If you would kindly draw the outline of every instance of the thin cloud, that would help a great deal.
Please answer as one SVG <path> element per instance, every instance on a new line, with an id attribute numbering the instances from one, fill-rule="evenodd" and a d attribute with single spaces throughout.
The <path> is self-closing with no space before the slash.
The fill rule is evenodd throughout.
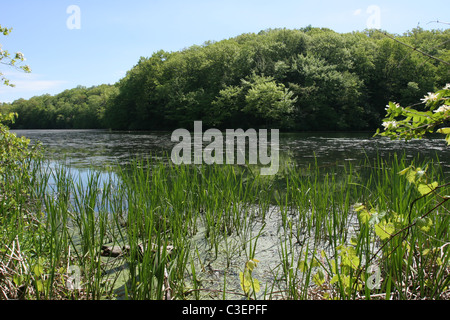
<path id="1" fill-rule="evenodd" d="M 53 94 L 53 93 L 61 91 L 63 85 L 67 84 L 67 81 L 59 80 L 45 80 L 43 75 L 35 74 L 25 74 L 17 72 L 12 72 L 4 72 L 5 77 L 10 80 L 10 83 L 16 85 L 13 87 L 9 87 L 2 85 L 0 87 L 0 102 L 11 102 L 16 99 L 11 97 L 22 97 L 26 99 L 36 95 L 40 95 L 48 93 Z"/>

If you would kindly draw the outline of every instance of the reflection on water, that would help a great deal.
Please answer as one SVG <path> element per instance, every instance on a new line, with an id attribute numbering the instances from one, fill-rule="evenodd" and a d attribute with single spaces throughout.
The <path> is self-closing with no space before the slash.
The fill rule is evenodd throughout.
<path id="1" fill-rule="evenodd" d="M 52 160 L 63 160 L 69 165 L 80 169 L 91 167 L 101 168 L 118 164 L 123 165 L 138 157 L 151 157 L 159 161 L 166 160 L 175 143 L 171 141 L 171 132 L 119 132 L 104 130 L 12 130 L 19 136 L 25 136 L 33 142 L 41 141 L 46 149 L 47 157 Z M 356 163 L 366 157 L 373 160 L 378 155 L 383 158 L 387 158 L 394 153 L 405 153 L 407 157 L 412 158 L 418 156 L 425 159 L 439 159 L 446 173 L 450 173 L 450 149 L 440 136 L 427 139 L 406 142 L 400 141 L 394 141 L 384 138 L 373 138 L 373 133 L 280 133 L 280 147 L 281 157 L 287 157 L 294 161 L 299 166 L 307 166 L 316 162 L 321 165 L 346 162 L 352 162 Z"/>

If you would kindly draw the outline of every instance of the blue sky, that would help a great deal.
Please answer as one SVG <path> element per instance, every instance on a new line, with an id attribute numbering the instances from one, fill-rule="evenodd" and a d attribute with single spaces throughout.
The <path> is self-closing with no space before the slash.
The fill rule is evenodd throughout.
<path id="1" fill-rule="evenodd" d="M 310 25 L 314 27 L 326 27 L 339 32 L 361 31 L 372 25 L 377 25 L 388 32 L 400 34 L 418 26 L 428 29 L 447 29 L 449 25 L 432 22 L 437 20 L 448 22 L 449 0 L 410 1 L 364 0 L 355 1 L 251 0 L 107 0 L 20 0 L 8 1 L 2 0 L 0 7 L 0 26 L 14 28 L 9 36 L 0 35 L 0 43 L 4 50 L 23 52 L 33 72 L 28 75 L 0 64 L 0 71 L 17 86 L 13 89 L 0 85 L 0 102 L 10 102 L 19 98 L 26 98 L 47 93 L 52 95 L 79 85 L 89 86 L 107 83 L 113 84 L 124 76 L 137 62 L 142 55 L 146 57 L 159 50 L 174 51 L 210 40 L 218 41 L 249 32 L 256 32 L 269 28 L 300 28 Z M 70 5 L 76 5 L 80 11 L 79 15 L 67 10 Z M 79 28 L 72 29 L 67 26 L 68 19 L 70 23 L 79 22 Z"/>

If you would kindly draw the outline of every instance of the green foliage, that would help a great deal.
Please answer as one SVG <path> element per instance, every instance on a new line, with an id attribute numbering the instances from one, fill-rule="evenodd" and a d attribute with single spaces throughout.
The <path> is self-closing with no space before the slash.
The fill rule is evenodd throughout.
<path id="1" fill-rule="evenodd" d="M 240 272 L 239 275 L 241 288 L 248 297 L 250 296 L 251 292 L 258 293 L 260 290 L 260 285 L 259 280 L 252 277 L 252 273 L 253 271 L 256 267 L 258 262 L 260 261 L 256 259 L 252 259 L 247 261 L 245 265 L 244 272 Z"/>
<path id="2" fill-rule="evenodd" d="M 0 114 L 0 182 L 4 183 L 16 173 L 20 172 L 25 174 L 29 167 L 30 161 L 35 155 L 35 148 L 29 147 L 30 141 L 24 137 L 18 138 L 15 134 L 10 132 L 8 127 L 3 122 L 9 122 L 13 123 L 17 114 L 13 113 L 9 113 L 7 114 Z"/>
<path id="3" fill-rule="evenodd" d="M 383 123 L 384 130 L 382 133 L 379 128 L 376 135 L 386 136 L 395 139 L 400 139 L 409 140 L 415 138 L 421 138 L 428 133 L 438 133 L 446 135 L 446 141 L 450 146 L 450 128 L 444 126 L 449 124 L 450 116 L 450 84 L 447 84 L 443 89 L 439 90 L 434 93 L 430 92 L 421 100 L 426 109 L 422 111 L 409 107 L 402 108 L 399 103 L 390 102 L 386 109 L 387 115 Z"/>
<path id="4" fill-rule="evenodd" d="M 32 71 L 28 65 L 19 65 L 26 60 L 22 52 L 17 52 L 12 54 L 7 50 L 3 50 L 0 42 L 0 64 L 6 65 L 14 68 L 19 69 L 29 74 Z M 0 71 L 0 83 L 7 86 L 14 87 L 14 84 L 10 83 L 10 82 Z M 0 32 L 3 36 L 7 36 L 12 32 L 12 28 L 5 28 L 0 25 Z"/>
<path id="5" fill-rule="evenodd" d="M 14 129 L 28 128 L 29 129 L 94 129 L 106 127 L 105 120 L 106 113 L 112 98 L 116 95 L 118 90 L 115 86 L 104 85 L 87 88 L 82 86 L 62 92 L 54 96 L 48 95 L 33 97 L 29 100 L 21 99 L 15 101 L 11 104 L 2 106 L 2 109 L 8 112 L 14 112 L 19 115 L 15 123 L 10 126 Z"/>
<path id="6" fill-rule="evenodd" d="M 327 263 L 319 262 L 315 257 L 316 265 L 321 267 L 311 278 L 320 289 L 327 289 L 322 297 L 329 298 L 353 298 L 364 294 L 367 299 L 371 297 L 373 289 L 381 290 L 387 300 L 392 294 L 393 285 L 398 297 L 407 297 L 410 287 L 421 287 L 418 296 L 439 295 L 449 289 L 446 279 L 448 272 L 448 251 L 446 247 L 448 243 L 448 216 L 442 213 L 449 211 L 444 205 L 450 198 L 446 184 L 439 184 L 429 172 L 429 165 L 416 166 L 411 165 L 394 172 L 398 177 L 402 177 L 407 184 L 392 181 L 395 207 L 382 210 L 373 205 L 355 204 L 354 208 L 360 224 L 360 232 L 350 241 L 350 245 L 338 245 L 331 261 L 322 250 L 322 257 Z M 444 126 L 450 121 L 449 83 L 443 89 L 433 93 L 429 92 L 422 102 L 428 110 L 419 111 L 411 107 L 403 108 L 397 103 L 390 102 L 386 109 L 387 115 L 383 122 L 384 132 L 377 131 L 376 135 L 386 136 L 395 139 L 405 139 L 422 138 L 425 134 L 434 132 L 446 135 L 446 142 L 450 140 L 450 129 Z M 306 260 L 301 263 L 303 274 L 311 269 L 313 265 Z M 378 269 L 377 276 L 368 274 L 375 262 Z M 412 196 L 416 198 L 412 201 L 404 201 Z M 379 244 L 375 250 L 368 247 Z M 361 264 L 364 257 L 365 265 Z M 436 280 L 430 279 L 431 274 Z M 416 87 L 411 82 L 410 87 Z"/>
<path id="7" fill-rule="evenodd" d="M 83 88 L 69 90 L 54 97 L 46 95 L 25 100 L 19 100 L 2 108 L 20 114 L 16 127 L 31 128 L 108 128 L 124 130 L 166 130 L 183 127 L 192 127 L 194 120 L 202 120 L 207 125 L 221 128 L 278 127 L 284 130 L 302 131 L 309 130 L 376 130 L 385 112 L 385 102 L 394 100 L 405 105 L 413 103 L 425 93 L 430 92 L 448 80 L 448 68 L 392 40 L 399 40 L 425 52 L 429 52 L 444 60 L 449 58 L 450 31 L 414 29 L 402 35 L 387 36 L 377 31 L 367 31 L 340 34 L 328 29 L 306 28 L 299 30 L 277 29 L 245 34 L 217 42 L 212 41 L 173 52 L 158 51 L 147 57 L 141 57 L 136 65 L 114 87 L 102 86 L 94 88 L 96 98 L 90 98 L 91 90 Z M 99 94 L 100 87 L 104 94 Z"/>

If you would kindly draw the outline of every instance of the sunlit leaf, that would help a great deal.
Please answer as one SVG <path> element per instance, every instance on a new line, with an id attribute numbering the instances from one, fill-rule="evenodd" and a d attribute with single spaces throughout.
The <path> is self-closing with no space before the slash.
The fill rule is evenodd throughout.
<path id="1" fill-rule="evenodd" d="M 243 272 L 240 272 L 239 276 L 240 280 L 240 283 L 241 287 L 244 292 L 244 293 L 248 294 L 250 289 L 250 283 L 246 280 L 244 275 Z"/>
<path id="2" fill-rule="evenodd" d="M 376 225 L 375 226 L 375 233 L 382 239 L 380 240 L 385 240 L 391 237 L 392 234 L 394 233 L 395 229 L 392 223 L 391 223 L 382 222 Z"/>
<path id="3" fill-rule="evenodd" d="M 321 269 L 313 276 L 313 280 L 316 285 L 321 286 L 322 286 L 325 281 L 325 277 Z"/>
<path id="4" fill-rule="evenodd" d="M 299 262 L 298 267 L 301 272 L 306 272 L 308 269 L 308 262 L 305 260 L 303 260 Z"/>
<path id="5" fill-rule="evenodd" d="M 430 184 L 424 184 L 422 183 L 418 185 L 418 191 L 422 194 L 420 195 L 425 195 L 429 193 L 438 187 L 438 183 L 436 182 L 434 182 Z"/>
<path id="6" fill-rule="evenodd" d="M 433 222 L 431 218 L 425 218 L 427 219 L 422 218 L 421 219 L 417 219 L 417 227 L 418 225 L 420 229 L 425 232 L 429 232 L 430 231 L 433 224 Z"/>
<path id="7" fill-rule="evenodd" d="M 43 282 L 40 280 L 36 280 L 36 283 L 35 281 L 37 291 L 42 292 L 44 288 Z"/>
<path id="8" fill-rule="evenodd" d="M 450 134 L 450 128 L 440 128 L 442 129 L 438 129 L 437 132 L 443 134 Z"/>
<path id="9" fill-rule="evenodd" d="M 414 170 L 410 170 L 406 173 L 406 177 L 408 181 L 408 182 L 413 183 L 415 183 L 416 179 L 416 171 Z"/>
<path id="10" fill-rule="evenodd" d="M 330 284 L 333 284 L 339 281 L 339 276 L 336 274 L 335 274 L 330 281 Z"/>
<path id="11" fill-rule="evenodd" d="M 397 173 L 400 175 L 404 175 L 409 171 L 411 170 L 411 167 L 406 168 L 404 169 Z"/>
<path id="12" fill-rule="evenodd" d="M 250 259 L 252 260 L 247 261 L 246 265 L 249 270 L 252 271 L 253 271 L 255 267 L 256 269 L 257 263 L 259 263 L 259 260 L 255 259 Z"/>
<path id="13" fill-rule="evenodd" d="M 369 221 L 371 216 L 368 210 L 364 209 L 364 210 L 359 211 L 359 218 L 360 218 L 362 223 L 365 224 L 367 224 Z"/>
<path id="14" fill-rule="evenodd" d="M 260 290 L 260 284 L 258 279 L 253 279 L 253 283 L 252 281 L 253 286 L 252 287 L 255 293 L 258 293 Z"/>
<path id="15" fill-rule="evenodd" d="M 43 272 L 43 268 L 42 265 L 38 264 L 36 265 L 35 265 L 33 270 L 36 277 L 40 277 Z"/>

